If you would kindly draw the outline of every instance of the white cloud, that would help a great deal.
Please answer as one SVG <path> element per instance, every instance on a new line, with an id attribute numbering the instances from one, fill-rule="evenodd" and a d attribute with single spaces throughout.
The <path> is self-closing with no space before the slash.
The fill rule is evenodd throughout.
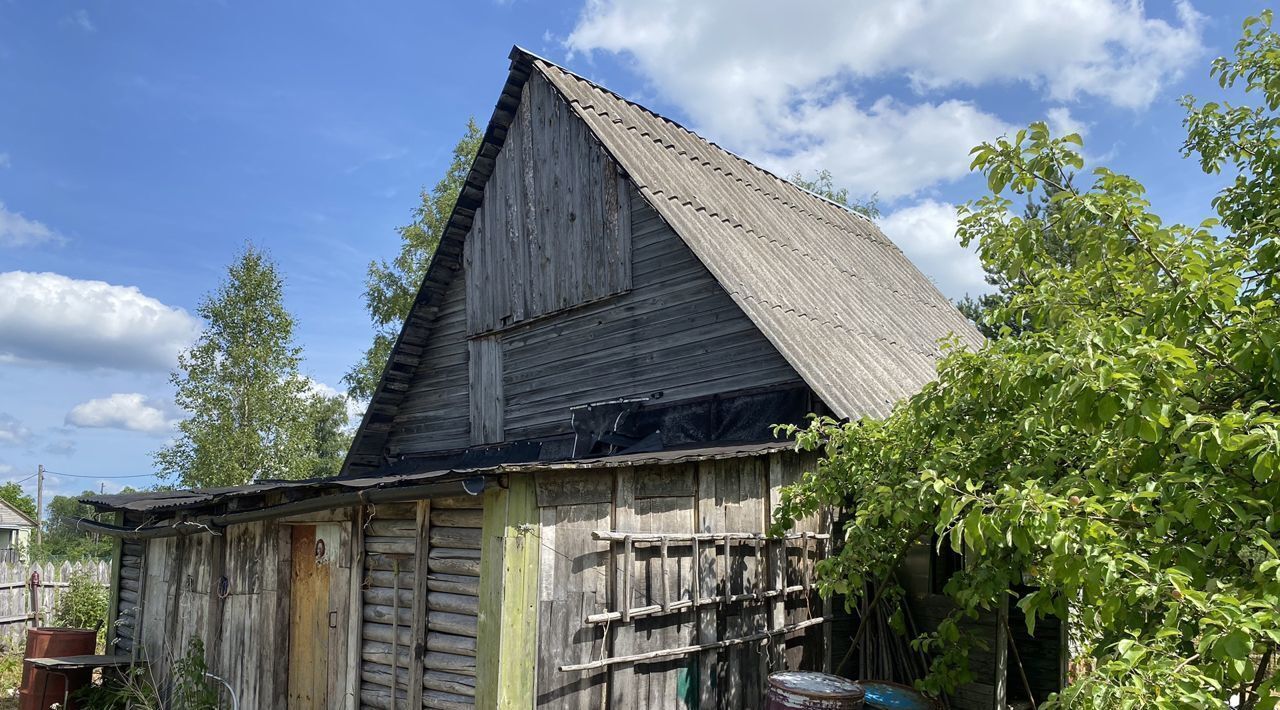
<path id="1" fill-rule="evenodd" d="M 13 445 L 21 445 L 26 443 L 31 437 L 31 430 L 24 425 L 16 418 L 6 413 L 0 412 L 0 444 Z"/>
<path id="2" fill-rule="evenodd" d="M 10 155 L 6 152 L 0 152 L 0 168 L 7 168 L 11 166 Z"/>
<path id="3" fill-rule="evenodd" d="M 352 429 L 357 428 L 369 403 L 367 400 L 358 400 L 347 395 L 345 391 L 341 391 L 323 382 L 307 377 L 308 388 L 311 393 L 331 398 L 340 396 L 344 399 L 347 417 L 347 428 Z"/>
<path id="4" fill-rule="evenodd" d="M 166 370 L 175 366 L 177 353 L 193 341 L 199 330 L 199 322 L 182 309 L 169 306 L 144 294 L 135 287 L 115 285 L 100 281 L 72 279 L 57 273 L 0 272 L 0 357 L 20 362 L 50 362 L 88 368 L 101 367 L 128 370 Z"/>
<path id="5" fill-rule="evenodd" d="M 111 428 L 148 433 L 167 433 L 173 428 L 174 420 L 168 414 L 164 404 L 139 393 L 116 393 L 104 398 L 91 399 L 72 408 L 64 418 L 67 425 L 85 428 Z"/>
<path id="6" fill-rule="evenodd" d="M 0 201 L 0 246 L 16 247 L 27 246 L 48 242 L 60 242 L 64 239 L 53 230 L 41 222 L 26 218 L 21 213 L 8 211 Z M 6 167 L 8 163 L 8 154 L 0 154 L 0 167 Z"/>
<path id="7" fill-rule="evenodd" d="M 931 200 L 927 200 L 891 213 L 878 222 L 881 230 L 896 243 L 917 267 L 930 276 L 945 296 L 954 299 L 970 294 L 986 293 L 992 289 L 984 280 L 984 273 L 979 259 L 974 252 L 961 247 L 955 236 L 957 218 L 955 206 Z"/>
<path id="8" fill-rule="evenodd" d="M 837 176 L 839 184 L 857 195 L 876 193 L 887 199 L 913 193 L 936 182 L 960 178 L 969 173 L 971 147 L 1011 129 L 1008 125 L 968 102 L 956 101 L 908 106 L 887 98 L 877 101 L 864 111 L 851 100 L 843 98 L 825 105 L 804 107 L 792 113 L 788 135 L 823 136 L 822 140 L 802 140 L 798 148 L 783 154 L 781 141 L 766 148 L 771 154 L 763 163 L 786 176 L 797 170 L 806 175 L 826 168 Z"/>
<path id="9" fill-rule="evenodd" d="M 1090 124 L 1076 118 L 1068 107 L 1061 106 L 1047 109 L 1047 122 L 1051 133 L 1056 136 L 1060 136 L 1075 133 L 1083 136 L 1087 135 Z"/>
<path id="10" fill-rule="evenodd" d="M 699 130 L 764 163 L 800 170 L 820 164 L 856 192 L 880 191 L 886 197 L 910 194 L 941 181 L 954 179 L 971 146 L 1006 130 L 1005 122 L 969 103 L 923 99 L 916 105 L 861 95 L 868 79 L 905 78 L 920 96 L 941 88 L 1017 82 L 1033 87 L 1055 102 L 1089 95 L 1129 109 L 1145 107 L 1201 53 L 1201 17 L 1185 2 L 1177 2 L 1175 21 L 1150 17 L 1136 0 L 1070 0 L 1064 3 L 998 0 L 905 0 L 890 4 L 841 0 L 783 3 L 770 0 L 710 0 L 693 4 L 675 0 L 589 0 L 565 44 L 573 52 L 622 52 L 659 93 L 685 110 Z M 928 138 L 928 147 L 916 146 L 920 137 Z"/>
<path id="11" fill-rule="evenodd" d="M 86 9 L 79 9 L 66 18 L 66 23 L 76 27 L 87 33 L 91 33 L 96 32 L 97 28 L 91 19 Z"/>

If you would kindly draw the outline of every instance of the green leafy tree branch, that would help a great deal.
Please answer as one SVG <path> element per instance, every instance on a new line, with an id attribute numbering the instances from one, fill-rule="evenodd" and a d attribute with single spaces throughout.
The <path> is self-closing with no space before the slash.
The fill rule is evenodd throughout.
<path id="1" fill-rule="evenodd" d="M 342 429 L 345 398 L 321 396 L 301 374 L 302 349 L 294 343 L 294 319 L 284 305 L 284 282 L 274 261 L 264 252 L 249 244 L 230 266 L 226 277 L 215 292 L 205 297 L 196 311 L 207 323 L 194 346 L 179 355 L 178 369 L 171 374 L 178 405 L 189 414 L 178 425 L 177 440 L 154 455 L 159 474 L 185 487 L 241 485 L 263 479 L 295 479 L 337 473 L 350 436 Z"/>
<path id="2" fill-rule="evenodd" d="M 1280 44 L 1268 13 L 1247 21 L 1234 57 L 1215 61 L 1212 72 L 1224 87 L 1242 86 L 1261 108 L 1186 99 L 1187 154 L 1209 172 L 1227 172 L 1235 178 L 1213 201 L 1215 216 L 1198 225 L 1167 224 L 1152 210 L 1139 181 L 1099 167 L 1086 187 L 1060 177 L 1082 169 L 1079 136 L 1052 137 L 1043 123 L 974 149 L 973 168 L 985 176 L 990 194 L 964 207 L 957 234 L 964 245 L 975 244 L 986 268 L 1007 284 L 1007 300 L 992 307 L 990 323 L 1015 323 L 976 352 L 951 347 L 938 367 L 938 378 L 884 419 L 841 422 L 823 418 L 791 431 L 800 447 L 823 452 L 816 470 L 785 494 L 779 527 L 824 506 L 848 506 L 847 544 L 819 565 L 822 588 L 857 598 L 890 575 L 904 546 L 922 529 L 966 558 L 966 564 L 944 587 L 956 610 L 937 629 L 918 640 L 935 658 L 924 688 L 941 693 L 969 680 L 967 650 L 977 641 L 961 622 L 997 608 L 1027 579 L 1036 589 L 1019 600 L 1030 630 L 1048 615 L 1070 623 L 1087 663 L 1066 689 L 1045 701 L 1047 707 L 1222 707 L 1234 695 L 1242 707 L 1275 708 L 1280 697 L 1271 664 L 1280 638 L 1280 338 L 1280 246 Z M 1014 210 L 1014 201 L 1044 195 L 1051 207 L 1032 220 Z M 1053 250 L 1060 243 L 1074 255 L 1066 263 Z"/>

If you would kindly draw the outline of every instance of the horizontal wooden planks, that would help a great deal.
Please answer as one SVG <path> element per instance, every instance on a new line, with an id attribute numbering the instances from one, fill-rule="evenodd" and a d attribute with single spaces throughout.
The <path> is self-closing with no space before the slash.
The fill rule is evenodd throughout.
<path id="1" fill-rule="evenodd" d="M 800 378 L 680 239 L 637 194 L 632 196 L 630 217 L 635 230 L 633 286 L 628 293 L 503 332 L 506 439 L 513 440 L 570 432 L 569 407 L 607 399 L 662 392 L 665 400 L 676 400 L 763 386 L 799 383 Z"/>
<path id="2" fill-rule="evenodd" d="M 435 325 L 422 353 L 416 374 L 400 406 L 388 439 L 388 447 L 395 452 L 412 452 L 442 450 L 466 447 L 470 440 L 468 359 L 465 332 L 466 274 L 459 268 L 448 288 Z"/>
<path id="3" fill-rule="evenodd" d="M 401 503 L 370 508 L 363 535 L 364 565 L 361 589 L 361 609 L 362 617 L 360 645 L 361 673 L 361 706 L 374 708 L 391 707 L 394 692 L 396 708 L 406 708 L 410 697 L 421 693 L 413 677 L 415 633 L 422 622 L 415 610 L 419 601 L 415 593 L 415 573 L 418 551 L 418 515 L 416 503 Z"/>

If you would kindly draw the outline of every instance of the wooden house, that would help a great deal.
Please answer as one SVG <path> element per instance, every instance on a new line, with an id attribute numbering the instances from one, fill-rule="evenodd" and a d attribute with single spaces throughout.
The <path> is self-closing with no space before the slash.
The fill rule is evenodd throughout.
<path id="1" fill-rule="evenodd" d="M 596 84 L 517 48 L 478 155 L 339 478 L 206 490 L 94 497 L 86 502 L 116 513 L 120 545 L 111 637 L 117 650 L 161 662 L 201 637 L 213 672 L 228 680 L 244 707 L 491 708 L 760 707 L 765 676 L 775 669 L 829 667 L 832 608 L 814 593 L 811 564 L 831 546 L 829 518 L 809 520 L 784 540 L 764 536 L 782 486 L 797 479 L 812 463 L 772 436 L 772 427 L 818 412 L 847 418 L 882 414 L 933 377 L 941 337 L 979 344 L 975 330 L 870 220 L 795 186 Z"/>
<path id="2" fill-rule="evenodd" d="M 0 562 L 13 563 L 26 561 L 32 532 L 36 527 L 36 522 L 29 516 L 7 501 L 0 500 Z"/>

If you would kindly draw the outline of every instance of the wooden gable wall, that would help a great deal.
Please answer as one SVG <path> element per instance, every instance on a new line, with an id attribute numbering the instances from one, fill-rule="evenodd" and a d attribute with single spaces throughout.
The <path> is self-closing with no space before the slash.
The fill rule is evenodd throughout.
<path id="1" fill-rule="evenodd" d="M 739 390 L 802 383 L 801 378 L 750 321 L 688 247 L 638 193 L 546 80 L 536 73 L 526 83 L 520 109 L 495 166 L 465 250 L 464 267 L 449 287 L 436 327 L 388 438 L 388 453 L 395 455 L 456 449 L 472 445 L 546 437 L 571 432 L 569 407 L 616 398 L 660 395 L 664 403 Z M 518 215 L 539 216 L 520 229 L 510 226 Z M 538 242 L 528 232 L 531 222 Z"/>

